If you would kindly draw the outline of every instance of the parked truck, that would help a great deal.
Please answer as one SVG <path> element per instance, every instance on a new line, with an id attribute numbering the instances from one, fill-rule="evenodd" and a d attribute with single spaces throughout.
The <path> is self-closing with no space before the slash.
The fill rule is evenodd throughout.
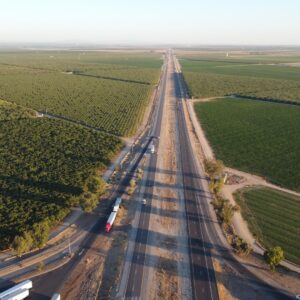
<path id="1" fill-rule="evenodd" d="M 109 232 L 110 231 L 113 224 L 115 220 L 117 213 L 118 212 L 113 212 L 115 211 L 111 212 L 111 214 L 110 214 L 105 227 L 106 232 Z"/>
<path id="2" fill-rule="evenodd" d="M 17 300 L 26 298 L 29 294 L 29 288 L 30 290 L 33 286 L 32 281 L 30 280 L 26 280 L 16 285 L 11 288 L 4 291 L 5 292 L 0 293 L 0 300 L 11 300 L 15 299 Z"/>

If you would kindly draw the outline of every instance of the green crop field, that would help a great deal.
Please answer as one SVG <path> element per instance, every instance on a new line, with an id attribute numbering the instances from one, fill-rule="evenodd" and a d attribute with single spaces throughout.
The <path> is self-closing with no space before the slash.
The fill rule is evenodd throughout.
<path id="1" fill-rule="evenodd" d="M 37 51 L 27 52 L 0 52 L 0 108 L 0 187 L 0 249 L 4 249 L 12 245 L 14 237 L 19 236 L 30 241 L 30 236 L 38 242 L 37 226 L 53 227 L 69 213 L 71 207 L 80 204 L 86 211 L 94 208 L 104 184 L 99 178 L 102 172 L 122 146 L 121 140 L 105 133 L 107 132 L 122 136 L 134 135 L 140 124 L 152 93 L 159 79 L 162 62 L 161 54 L 149 52 L 129 52 Z M 103 133 L 72 124 L 63 120 L 41 118 L 37 111 L 58 115 L 103 130 Z"/>
<path id="2" fill-rule="evenodd" d="M 281 100 L 300 101 L 300 68 L 288 66 L 287 63 L 292 63 L 299 62 L 299 56 L 295 54 L 288 56 L 257 55 L 233 55 L 226 58 L 226 53 L 222 54 L 218 53 L 214 55 L 201 54 L 195 55 L 189 54 L 181 55 L 180 62 L 182 66 L 183 74 L 188 86 L 191 95 L 197 98 L 214 97 L 232 95 L 240 95 L 261 98 L 268 98 L 276 100 Z"/>
<path id="3" fill-rule="evenodd" d="M 79 121 L 117 135 L 124 136 L 134 135 L 142 119 L 155 85 L 158 81 L 162 62 L 161 55 L 154 53 L 139 53 L 79 52 L 47 52 L 29 53 L 17 52 L 15 53 L 0 53 L 0 99 L 16 103 L 29 108 L 62 116 Z"/>
<path id="4" fill-rule="evenodd" d="M 300 210 L 300 197 L 285 193 L 276 190 L 264 188 L 249 188 L 238 191 L 235 195 L 235 198 L 240 206 L 243 217 L 247 220 L 250 230 L 258 240 L 266 247 L 281 246 L 284 250 L 285 257 L 290 260 L 296 263 L 300 264 L 300 241 L 299 237 L 300 233 L 300 224 L 299 220 Z"/>
<path id="5" fill-rule="evenodd" d="M 15 236 L 29 230 L 37 223 L 46 221 L 51 227 L 64 218 L 74 204 L 78 203 L 79 199 L 85 191 L 85 185 L 88 179 L 99 174 L 108 164 L 113 155 L 119 150 L 122 144 L 119 139 L 94 131 L 83 128 L 63 121 L 50 119 L 33 117 L 32 111 L 12 104 L 1 101 L 0 106 L 0 184 L 1 188 L 0 199 L 0 248 L 3 249 L 9 246 Z"/>
<path id="6" fill-rule="evenodd" d="M 0 100 L 0 121 L 6 121 L 16 119 L 22 119 L 27 118 L 34 117 L 36 116 L 36 112 L 30 109 L 22 107 L 16 104 Z"/>
<path id="7" fill-rule="evenodd" d="M 222 99 L 209 102 L 200 102 L 195 104 L 195 110 L 218 159 L 223 160 L 227 166 L 263 176 L 268 180 L 276 184 L 295 190 L 300 191 L 300 129 L 300 107 L 283 104 L 260 102 L 251 100 L 229 99 Z"/>

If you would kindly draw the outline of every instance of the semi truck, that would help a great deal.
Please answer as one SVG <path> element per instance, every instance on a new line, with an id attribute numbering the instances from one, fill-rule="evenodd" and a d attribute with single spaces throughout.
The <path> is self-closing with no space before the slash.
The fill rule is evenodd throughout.
<path id="1" fill-rule="evenodd" d="M 109 232 L 110 231 L 113 224 L 115 220 L 117 213 L 118 212 L 113 212 L 115 211 L 111 212 L 111 214 L 110 214 L 105 227 L 106 232 Z"/>
<path id="2" fill-rule="evenodd" d="M 155 147 L 153 143 L 152 143 L 149 148 L 149 152 L 152 154 L 156 153 L 155 152 Z"/>
<path id="3" fill-rule="evenodd" d="M 0 299 L 3 300 L 22 300 L 28 297 L 29 295 L 29 290 L 25 289 L 26 290 L 17 290 L 6 296 L 2 298 L 2 296 Z"/>
<path id="4" fill-rule="evenodd" d="M 59 293 L 57 293 L 53 294 L 53 296 L 51 298 L 51 300 L 60 300 L 61 298 Z"/>
<path id="5" fill-rule="evenodd" d="M 117 212 L 119 209 L 120 205 L 122 201 L 123 200 L 119 197 L 118 197 L 115 202 L 113 208 L 113 212 Z"/>
<path id="6" fill-rule="evenodd" d="M 29 295 L 29 288 L 30 290 L 33 286 L 32 281 L 30 280 L 26 280 L 1 293 L 0 294 L 0 300 L 7 300 L 11 299 L 12 300 L 16 299 L 17 300 L 26 298 Z M 26 295 L 27 295 L 27 296 L 23 296 Z"/>
<path id="7" fill-rule="evenodd" d="M 113 208 L 113 212 L 118 212 L 119 208 L 119 205 L 114 204 Z"/>
<path id="8" fill-rule="evenodd" d="M 115 202 L 115 205 L 120 205 L 122 203 L 122 199 L 119 197 L 118 197 Z"/>

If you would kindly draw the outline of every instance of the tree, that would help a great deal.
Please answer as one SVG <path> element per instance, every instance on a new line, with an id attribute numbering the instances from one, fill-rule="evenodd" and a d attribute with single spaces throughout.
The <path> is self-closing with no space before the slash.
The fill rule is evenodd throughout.
<path id="1" fill-rule="evenodd" d="M 87 192 L 82 195 L 80 199 L 80 205 L 85 212 L 92 212 L 96 207 L 98 203 L 97 197 L 98 196 L 89 192 Z"/>
<path id="2" fill-rule="evenodd" d="M 130 182 L 130 186 L 131 188 L 135 188 L 136 184 L 136 181 L 133 179 L 131 179 Z"/>
<path id="3" fill-rule="evenodd" d="M 221 190 L 222 186 L 223 188 L 224 183 L 223 179 L 217 179 L 219 180 L 213 179 L 212 179 L 209 184 L 210 191 L 211 190 L 214 194 L 218 195 Z"/>
<path id="4" fill-rule="evenodd" d="M 264 257 L 271 270 L 274 271 L 276 267 L 284 258 L 284 253 L 283 249 L 279 246 L 275 246 L 274 248 L 270 248 L 265 251 L 264 253 Z"/>
<path id="5" fill-rule="evenodd" d="M 40 271 L 44 270 L 45 267 L 45 263 L 42 261 L 38 263 L 36 267 L 38 271 Z"/>
<path id="6" fill-rule="evenodd" d="M 229 226 L 231 224 L 233 216 L 236 211 L 239 211 L 239 206 L 230 204 L 228 200 L 218 196 L 217 197 L 213 202 L 212 200 L 212 205 L 213 205 L 215 210 L 216 210 L 217 215 L 222 223 L 224 223 Z"/>
<path id="7" fill-rule="evenodd" d="M 45 245 L 48 240 L 49 234 L 49 229 L 50 231 L 49 225 L 47 221 L 42 221 L 44 222 L 40 222 L 33 225 L 32 233 L 33 239 L 33 247 L 40 248 L 41 248 Z"/>
<path id="8" fill-rule="evenodd" d="M 222 210 L 222 216 L 223 222 L 227 225 L 231 225 L 233 216 L 234 216 L 234 213 L 239 210 L 238 206 L 230 204 L 227 200 L 227 202 L 225 202 L 223 207 Z"/>
<path id="9" fill-rule="evenodd" d="M 14 239 L 12 246 L 15 251 L 16 251 L 18 256 L 20 256 L 25 253 L 29 251 L 32 247 L 33 243 L 33 240 L 31 234 L 27 232 L 24 232 L 22 236 L 16 236 Z"/>
<path id="10" fill-rule="evenodd" d="M 93 176 L 89 178 L 87 182 L 87 189 L 92 193 L 100 193 L 100 194 L 104 192 L 105 188 L 106 185 L 104 181 L 101 177 Z"/>
<path id="11" fill-rule="evenodd" d="M 247 241 L 236 235 L 234 235 L 234 236 L 231 243 L 232 246 L 239 255 L 243 255 L 247 256 L 252 250 L 251 246 L 247 243 Z"/>
<path id="12" fill-rule="evenodd" d="M 211 180 L 215 180 L 215 179 L 223 177 L 224 171 L 224 163 L 220 160 L 205 160 L 204 162 L 205 170 L 209 176 Z"/>

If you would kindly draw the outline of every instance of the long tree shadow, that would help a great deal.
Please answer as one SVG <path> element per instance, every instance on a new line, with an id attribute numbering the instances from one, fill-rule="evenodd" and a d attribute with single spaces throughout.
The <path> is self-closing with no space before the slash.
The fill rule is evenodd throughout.
<path id="1" fill-rule="evenodd" d="M 53 191 L 66 194 L 70 194 L 74 195 L 82 193 L 82 189 L 76 186 L 72 185 L 68 185 L 57 182 L 52 181 L 48 181 L 29 179 L 24 179 L 17 176 L 12 176 L 0 175 L 0 180 L 3 180 L 5 184 L 5 182 L 9 183 L 9 185 L 15 184 L 19 184 L 24 186 L 51 191 Z"/>
<path id="2" fill-rule="evenodd" d="M 123 82 L 129 83 L 133 83 L 147 85 L 151 85 L 151 83 L 143 81 L 133 80 L 123 79 L 115 77 L 104 76 L 98 75 L 94 75 L 82 73 L 79 73 L 75 72 L 74 75 L 78 76 L 82 76 L 95 78 L 100 79 L 111 80 Z"/>
<path id="3" fill-rule="evenodd" d="M 193 178 L 198 179 L 208 180 L 208 177 L 206 176 L 200 176 L 199 174 L 193 173 L 179 172 L 171 170 L 158 168 L 156 167 L 149 167 L 148 169 L 147 167 L 147 172 L 163 174 L 168 175 L 184 176 Z"/>
<path id="4" fill-rule="evenodd" d="M 197 193 L 197 195 L 206 197 L 208 199 L 213 199 L 212 195 L 204 190 L 199 188 L 195 188 L 194 186 L 183 186 L 180 184 L 173 184 L 163 183 L 158 181 L 152 180 L 146 180 L 145 182 L 141 182 L 141 186 L 143 186 L 147 188 L 152 188 L 154 187 L 162 189 L 179 190 L 183 190 Z"/>

